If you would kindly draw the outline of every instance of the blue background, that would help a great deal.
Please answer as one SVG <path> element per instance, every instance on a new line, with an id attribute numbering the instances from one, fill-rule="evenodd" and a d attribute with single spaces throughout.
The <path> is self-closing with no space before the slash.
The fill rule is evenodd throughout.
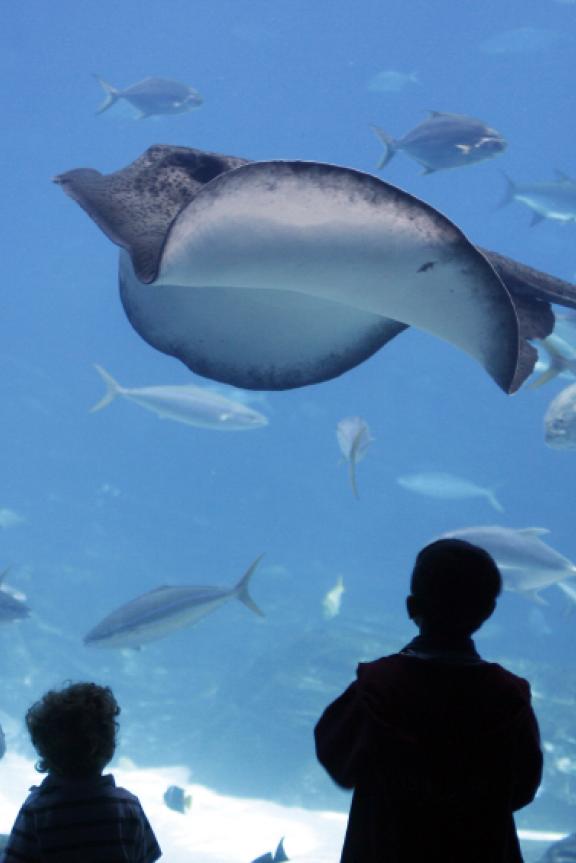
<path id="1" fill-rule="evenodd" d="M 541 422 L 548 403 L 565 381 L 507 398 L 469 357 L 423 333 L 410 330 L 358 368 L 330 383 L 267 396 L 255 406 L 270 416 L 270 427 L 245 434 L 222 434 L 159 420 L 122 399 L 95 416 L 87 412 L 103 392 L 92 363 L 101 363 L 125 386 L 197 382 L 184 366 L 147 346 L 130 327 L 117 297 L 117 252 L 82 212 L 50 182 L 54 175 L 78 166 L 117 171 L 154 143 L 178 144 L 257 159 L 288 158 L 328 161 L 374 172 L 382 147 L 368 126 L 374 122 L 399 138 L 434 109 L 479 116 L 508 139 L 507 152 L 495 161 L 424 177 L 417 163 L 399 152 L 382 176 L 442 210 L 475 242 L 571 281 L 576 268 L 573 227 L 549 221 L 530 229 L 530 212 L 517 203 L 498 211 L 505 187 L 502 170 L 520 182 L 546 181 L 558 170 L 575 171 L 573 106 L 576 6 L 545 0 L 486 0 L 482 3 L 348 0 L 237 0 L 81 2 L 32 0 L 5 7 L 0 37 L 2 99 L 2 252 L 0 505 L 23 515 L 23 524 L 3 530 L 1 559 L 11 585 L 25 592 L 35 615 L 0 630 L 1 709 L 17 718 L 46 688 L 69 679 L 93 679 L 112 685 L 123 708 L 120 754 L 141 764 L 184 763 L 195 779 L 225 791 L 317 806 L 347 807 L 348 802 L 315 764 L 311 733 L 320 710 L 353 678 L 356 662 L 397 649 L 413 635 L 403 607 L 410 568 L 417 548 L 442 531 L 479 524 L 549 527 L 553 546 L 576 558 L 574 523 L 575 455 L 546 448 Z M 574 626 L 563 596 L 552 587 L 541 610 L 522 597 L 506 594 L 478 641 L 483 654 L 530 678 L 549 754 L 543 792 L 519 823 L 568 830 L 576 791 L 572 777 L 555 766 L 562 755 L 576 760 Z M 137 653 L 88 650 L 81 638 L 105 614 L 138 594 L 164 583 L 233 584 L 261 551 L 267 554 L 253 580 L 252 595 L 267 614 L 262 622 L 238 603 Z M 91 72 L 123 88 L 149 75 L 184 81 L 200 90 L 205 105 L 190 114 L 137 121 L 125 105 L 95 117 L 103 95 Z M 435 501 L 400 489 L 395 478 L 411 471 L 446 470 L 496 490 L 506 512 L 499 517 L 484 499 Z M 353 499 L 334 435 L 339 418 L 363 416 L 376 439 L 358 469 L 360 502 Z M 386 69 L 417 73 L 420 82 L 397 93 L 371 92 L 369 79 Z M 532 27 L 542 39 L 498 54 L 481 48 L 496 33 Z M 340 615 L 328 621 L 322 615 L 322 599 L 340 574 L 346 587 Z M 29 752 L 23 733 L 16 745 Z"/>

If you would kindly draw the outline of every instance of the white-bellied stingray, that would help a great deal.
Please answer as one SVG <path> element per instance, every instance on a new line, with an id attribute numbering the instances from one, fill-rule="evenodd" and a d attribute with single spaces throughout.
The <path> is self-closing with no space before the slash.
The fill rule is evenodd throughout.
<path id="1" fill-rule="evenodd" d="M 479 250 L 443 215 L 425 203 L 371 175 L 356 170 L 318 162 L 278 161 L 252 162 L 191 149 L 160 145 L 152 147 L 126 169 L 105 176 L 91 169 L 74 170 L 55 178 L 65 191 L 82 206 L 113 242 L 121 247 L 120 284 L 122 303 L 133 326 L 153 347 L 177 357 L 198 374 L 246 389 L 286 389 L 331 379 L 362 362 L 411 324 L 450 342 L 476 359 L 506 392 L 515 392 L 532 370 L 537 354 L 527 339 L 546 337 L 554 326 L 547 291 L 575 300 L 570 286 L 504 258 Z"/>

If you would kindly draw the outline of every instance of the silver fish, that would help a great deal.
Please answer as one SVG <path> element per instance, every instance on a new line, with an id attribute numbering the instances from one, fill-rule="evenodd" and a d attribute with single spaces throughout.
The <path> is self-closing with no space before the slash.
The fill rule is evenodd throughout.
<path id="1" fill-rule="evenodd" d="M 95 113 L 100 114 L 107 110 L 120 99 L 124 99 L 139 111 L 139 119 L 157 115 L 184 113 L 200 106 L 203 101 L 198 91 L 187 85 L 168 79 L 149 77 L 123 90 L 114 87 L 101 77 L 95 74 L 96 80 L 100 83 L 106 94 L 106 98 Z"/>
<path id="2" fill-rule="evenodd" d="M 566 387 L 553 399 L 549 405 L 544 418 L 545 436 L 545 441 L 548 446 L 555 449 L 568 450 L 576 450 L 576 382 Z"/>
<path id="3" fill-rule="evenodd" d="M 144 594 L 125 604 L 107 616 L 84 636 L 84 643 L 90 646 L 115 648 L 134 647 L 164 637 L 177 630 L 197 623 L 200 619 L 216 610 L 231 599 L 236 598 L 259 616 L 264 616 L 248 592 L 249 582 L 262 556 L 259 556 L 250 566 L 236 585 L 231 588 L 208 586 L 163 586 Z"/>
<path id="4" fill-rule="evenodd" d="M 137 388 L 127 388 L 120 386 L 108 372 L 99 365 L 94 365 L 105 382 L 107 390 L 103 398 L 91 408 L 92 412 L 100 410 L 109 404 L 116 396 L 121 396 L 155 413 L 161 418 L 166 418 L 202 428 L 229 431 L 241 431 L 259 428 L 268 424 L 267 418 L 262 414 L 245 405 L 210 390 L 191 385 L 171 386 L 156 386 Z"/>
<path id="5" fill-rule="evenodd" d="M 576 218 L 576 182 L 564 173 L 557 171 L 557 180 L 548 182 L 525 184 L 517 184 L 505 175 L 507 186 L 504 196 L 498 206 L 502 208 L 514 200 L 526 205 L 532 212 L 531 227 L 546 219 L 564 222 L 574 222 Z"/>
<path id="6" fill-rule="evenodd" d="M 434 498 L 446 500 L 459 500 L 480 497 L 485 498 L 496 511 L 503 512 L 503 508 L 492 490 L 480 486 L 466 479 L 444 472 L 425 472 L 404 475 L 397 478 L 397 483 L 402 487 L 410 491 Z"/>
<path id="7" fill-rule="evenodd" d="M 565 38 L 560 32 L 548 29 L 525 26 L 504 31 L 497 33 L 480 43 L 480 49 L 486 53 L 496 55 L 531 54 L 544 52 L 549 50 Z"/>
<path id="8" fill-rule="evenodd" d="M 398 93 L 413 85 L 419 85 L 420 81 L 416 72 L 405 73 L 394 69 L 387 69 L 379 72 L 373 76 L 368 80 L 367 87 L 368 91 L 384 93 Z"/>
<path id="9" fill-rule="evenodd" d="M 538 590 L 556 584 L 560 586 L 561 582 L 576 575 L 576 566 L 569 560 L 543 541 L 541 537 L 550 533 L 546 528 L 532 528 L 516 529 L 497 526 L 482 526 L 462 529 L 443 534 L 441 538 L 455 538 L 464 540 L 485 549 L 494 559 L 501 570 L 505 589 L 527 594 L 538 600 Z"/>
<path id="10" fill-rule="evenodd" d="M 353 494 L 358 499 L 358 494 L 356 478 L 356 465 L 365 455 L 368 447 L 373 440 L 367 423 L 361 417 L 348 417 L 338 421 L 336 432 L 337 440 L 341 451 L 349 466 L 349 473 Z"/>
<path id="11" fill-rule="evenodd" d="M 471 116 L 432 111 L 429 117 L 400 139 L 395 139 L 378 126 L 372 127 L 385 147 L 383 156 L 377 167 L 382 170 L 398 151 L 403 151 L 422 165 L 426 174 L 445 169 L 466 166 L 501 154 L 507 146 L 506 141 L 500 133 L 483 122 Z"/>
<path id="12" fill-rule="evenodd" d="M 9 570 L 7 569 L 0 573 L 0 624 L 10 622 L 27 618 L 30 614 L 30 608 L 24 603 L 25 596 L 3 583 Z"/>
<path id="13" fill-rule="evenodd" d="M 76 169 L 54 178 L 67 194 L 80 204 L 110 239 L 120 247 L 120 292 L 126 315 L 139 334 L 155 348 L 178 358 L 198 374 L 248 390 L 282 390 L 329 380 L 358 365 L 411 325 L 443 338 L 475 358 L 506 392 L 515 392 L 531 372 L 537 355 L 529 340 L 550 334 L 554 321 L 549 302 L 576 307 L 575 287 L 496 253 L 476 248 L 442 215 L 423 202 L 373 176 L 344 167 L 314 162 L 255 162 L 188 148 L 156 145 L 123 170 L 104 176 L 91 169 Z"/>

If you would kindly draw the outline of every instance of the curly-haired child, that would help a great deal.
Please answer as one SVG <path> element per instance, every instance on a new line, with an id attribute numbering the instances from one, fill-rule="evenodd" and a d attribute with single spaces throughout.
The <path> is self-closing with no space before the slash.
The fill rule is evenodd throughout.
<path id="1" fill-rule="evenodd" d="M 154 863 L 161 855 L 161 850 L 137 797 L 116 785 L 113 775 L 101 773 L 114 754 L 120 709 L 110 688 L 90 683 L 75 683 L 58 690 L 49 691 L 27 711 L 26 723 L 32 742 L 40 757 L 36 767 L 39 772 L 48 774 L 39 786 L 33 786 L 16 819 L 2 858 L 3 863 L 34 863 L 51 859 L 60 863 L 106 863 L 110 861 L 134 861 L 138 863 Z"/>

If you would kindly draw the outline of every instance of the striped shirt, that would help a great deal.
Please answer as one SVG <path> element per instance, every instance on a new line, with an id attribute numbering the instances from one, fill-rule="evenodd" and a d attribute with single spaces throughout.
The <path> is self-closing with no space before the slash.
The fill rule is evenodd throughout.
<path id="1" fill-rule="evenodd" d="M 87 780 L 69 780 L 49 774 L 39 786 L 33 786 L 14 823 L 1 863 L 100 863 L 152 863 L 160 858 L 161 850 L 137 797 L 116 785 L 112 774 Z"/>

